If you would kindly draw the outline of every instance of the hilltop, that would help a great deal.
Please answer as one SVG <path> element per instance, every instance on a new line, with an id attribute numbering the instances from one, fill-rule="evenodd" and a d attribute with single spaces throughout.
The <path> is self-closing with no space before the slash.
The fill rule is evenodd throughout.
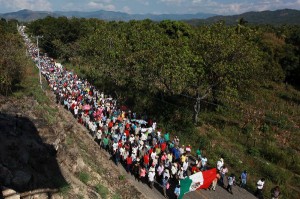
<path id="1" fill-rule="evenodd" d="M 237 24 L 238 20 L 242 18 L 250 24 L 259 25 L 259 24 L 280 25 L 288 24 L 291 25 L 299 25 L 300 23 L 300 11 L 298 10 L 287 9 L 283 9 L 281 10 L 270 11 L 252 12 L 247 12 L 242 14 L 226 16 L 215 16 L 204 19 L 196 19 L 186 20 L 187 23 L 194 25 L 212 24 L 218 21 L 225 21 L 226 24 L 230 25 Z"/>

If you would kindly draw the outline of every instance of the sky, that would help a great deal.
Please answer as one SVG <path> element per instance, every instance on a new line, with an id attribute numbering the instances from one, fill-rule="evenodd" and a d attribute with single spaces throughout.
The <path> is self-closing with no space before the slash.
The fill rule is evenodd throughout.
<path id="1" fill-rule="evenodd" d="M 0 13 L 4 13 L 16 11 L 23 9 L 28 9 L 36 11 L 94 11 L 98 10 L 119 11 L 134 14 L 144 14 L 148 13 L 157 14 L 180 14 L 197 13 L 201 12 L 225 15 L 229 15 L 238 14 L 250 11 L 274 10 L 288 8 L 300 10 L 300 0 L 0 0 Z"/>

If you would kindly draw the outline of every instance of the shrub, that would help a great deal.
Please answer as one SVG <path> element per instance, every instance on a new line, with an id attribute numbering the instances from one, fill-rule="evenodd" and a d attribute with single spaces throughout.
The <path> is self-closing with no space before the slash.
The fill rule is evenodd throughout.
<path id="1" fill-rule="evenodd" d="M 101 198 L 106 199 L 109 192 L 108 188 L 103 185 L 99 184 L 95 186 L 95 188 L 98 194 L 100 194 Z"/>
<path id="2" fill-rule="evenodd" d="M 119 177 L 118 177 L 120 181 L 121 179 L 121 181 L 126 179 L 126 176 L 124 175 L 119 175 Z"/>
<path id="3" fill-rule="evenodd" d="M 259 149 L 255 147 L 252 147 L 247 150 L 248 154 L 252 155 L 250 156 L 256 156 L 257 158 L 260 154 L 260 153 Z"/>
<path id="4" fill-rule="evenodd" d="M 80 171 L 79 176 L 80 181 L 81 181 L 86 184 L 87 184 L 90 178 L 89 174 L 85 172 L 81 172 Z"/>

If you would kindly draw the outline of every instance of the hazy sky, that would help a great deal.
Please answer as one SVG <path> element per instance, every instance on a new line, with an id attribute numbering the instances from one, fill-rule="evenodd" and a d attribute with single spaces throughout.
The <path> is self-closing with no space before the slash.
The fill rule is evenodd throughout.
<path id="1" fill-rule="evenodd" d="M 0 13 L 4 13 L 23 9 L 27 9 L 39 11 L 90 11 L 101 10 L 120 11 L 134 14 L 139 13 L 143 14 L 148 13 L 158 14 L 167 13 L 193 13 L 202 12 L 228 15 L 241 13 L 251 11 L 273 10 L 287 8 L 300 9 L 300 0 L 0 0 Z"/>

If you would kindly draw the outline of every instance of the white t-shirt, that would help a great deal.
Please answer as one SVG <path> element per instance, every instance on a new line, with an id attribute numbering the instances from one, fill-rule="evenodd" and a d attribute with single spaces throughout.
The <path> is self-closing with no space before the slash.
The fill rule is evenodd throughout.
<path id="1" fill-rule="evenodd" d="M 223 166 L 223 162 L 219 160 L 217 163 L 217 169 L 220 170 L 221 170 L 221 169 Z"/>
<path id="2" fill-rule="evenodd" d="M 264 183 L 263 181 L 259 180 L 257 183 L 257 189 L 263 189 Z"/>
<path id="3" fill-rule="evenodd" d="M 149 172 L 148 175 L 149 182 L 150 180 L 151 182 L 154 181 L 155 173 L 156 172 Z"/>
<path id="4" fill-rule="evenodd" d="M 188 167 L 188 162 L 184 162 L 183 165 L 183 170 L 186 171 L 187 171 Z"/>

